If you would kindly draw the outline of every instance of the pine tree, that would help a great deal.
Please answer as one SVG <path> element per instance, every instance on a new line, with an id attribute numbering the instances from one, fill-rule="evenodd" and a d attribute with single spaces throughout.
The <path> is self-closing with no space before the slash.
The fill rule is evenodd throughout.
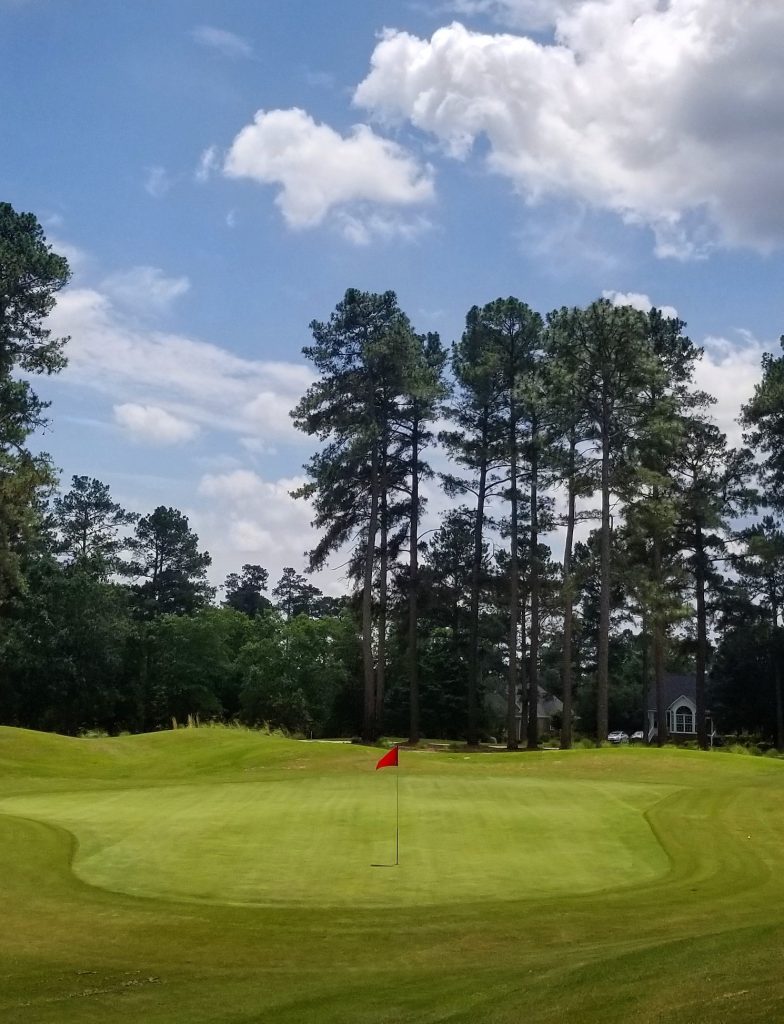
<path id="1" fill-rule="evenodd" d="M 273 589 L 272 593 L 278 607 L 288 620 L 300 615 L 312 616 L 322 596 L 322 592 L 291 567 L 285 567 L 281 577 Z"/>
<path id="2" fill-rule="evenodd" d="M 109 487 L 97 479 L 74 475 L 72 479 L 71 488 L 66 494 L 55 498 L 53 504 L 54 520 L 59 536 L 59 550 L 69 564 L 103 579 L 114 573 L 124 573 L 128 568 L 121 555 L 129 540 L 120 532 L 136 523 L 139 517 L 112 500 Z"/>
<path id="3" fill-rule="evenodd" d="M 212 561 L 209 553 L 199 551 L 198 537 L 190 528 L 188 518 L 176 509 L 159 505 L 150 515 L 140 518 L 136 525 L 135 535 L 128 543 L 134 558 L 128 571 L 143 580 L 136 588 L 140 609 L 145 616 L 156 616 L 164 613 L 189 614 L 209 601 L 214 592 L 207 582 L 207 570 Z"/>
<path id="4" fill-rule="evenodd" d="M 696 706 L 698 743 L 704 750 L 709 746 L 706 728 L 706 672 L 708 656 L 707 593 L 710 588 L 717 590 L 722 580 L 715 567 L 715 561 L 728 558 L 729 521 L 753 507 L 756 497 L 749 484 L 753 472 L 752 455 L 747 449 L 729 450 L 725 435 L 712 423 L 699 414 L 687 416 L 683 422 L 677 454 L 677 485 L 679 493 L 679 524 L 680 542 L 687 554 L 687 564 L 693 581 L 696 610 Z"/>
<path id="5" fill-rule="evenodd" d="M 467 739 L 470 747 L 479 743 L 479 717 L 478 698 L 481 691 L 482 661 L 480 654 L 480 612 L 488 503 L 504 482 L 505 453 L 502 415 L 503 379 L 497 349 L 490 345 L 477 307 L 472 307 L 466 318 L 466 326 L 461 339 L 453 348 L 452 367 L 456 385 L 453 401 L 445 413 L 454 424 L 454 429 L 442 431 L 439 437 L 447 452 L 462 472 L 458 474 L 444 474 L 442 478 L 448 496 L 472 494 L 475 498 L 474 537 L 471 578 L 469 659 L 467 697 Z"/>
<path id="6" fill-rule="evenodd" d="M 586 308 L 563 311 L 559 314 L 559 328 L 570 337 L 574 353 L 576 380 L 585 413 L 586 436 L 594 448 L 598 464 L 601 499 L 600 556 L 600 581 L 597 668 L 597 742 L 607 736 L 608 727 L 609 642 L 611 609 L 611 532 L 612 494 L 618 492 L 628 478 L 628 464 L 624 457 L 630 440 L 639 429 L 641 417 L 640 392 L 644 385 L 660 372 L 652 356 L 648 338 L 648 323 L 646 315 L 629 307 L 617 307 L 602 298 Z"/>
<path id="7" fill-rule="evenodd" d="M 68 339 L 53 337 L 46 323 L 59 291 L 69 281 L 70 271 L 66 259 L 52 251 L 35 216 L 28 213 L 17 213 L 9 203 L 1 202 L 0 207 L 0 603 L 20 584 L 19 560 L 21 547 L 37 528 L 41 496 L 53 485 L 55 477 L 48 456 L 34 454 L 27 446 L 27 439 L 33 431 L 45 424 L 46 403 L 35 394 L 27 376 L 56 373 L 65 366 L 64 348 Z"/>
<path id="8" fill-rule="evenodd" d="M 386 608 L 390 529 L 394 526 L 390 498 L 399 483 L 395 476 L 397 461 L 393 457 L 393 422 L 395 408 L 405 391 L 406 357 L 411 347 L 411 327 L 393 292 L 374 294 L 349 289 L 327 322 L 311 322 L 314 343 L 303 350 L 320 375 L 292 413 L 297 427 L 325 444 L 305 466 L 310 481 L 295 494 L 312 499 L 316 514 L 313 524 L 323 534 L 309 556 L 310 570 L 322 567 L 330 553 L 352 542 L 351 570 L 361 579 L 364 683 L 363 739 L 373 741 L 381 728 L 385 684 Z M 376 658 L 373 649 L 373 606 L 374 588 L 377 596 Z"/>
<path id="9" fill-rule="evenodd" d="M 233 573 L 227 575 L 224 585 L 225 597 L 224 604 L 239 611 L 252 618 L 262 613 L 267 609 L 271 607 L 271 603 L 265 595 L 267 588 L 269 574 L 267 569 L 257 564 L 243 564 L 241 574 Z"/>
<path id="10" fill-rule="evenodd" d="M 409 560 L 407 586 L 408 609 L 407 662 L 409 681 L 409 741 L 413 746 L 419 742 L 420 732 L 418 668 L 419 523 L 426 504 L 420 493 L 420 481 L 433 477 L 432 471 L 422 454 L 434 440 L 431 425 L 446 394 L 443 375 L 446 361 L 446 353 L 437 334 L 411 335 L 411 349 L 407 359 L 403 396 L 394 417 L 394 432 L 399 444 L 399 456 L 404 461 L 402 486 L 408 505 L 408 540 Z"/>
<path id="11" fill-rule="evenodd" d="M 549 398 L 552 420 L 551 461 L 555 478 L 566 488 L 566 514 L 562 521 L 565 528 L 560 594 L 560 602 L 563 617 L 560 678 L 563 709 L 560 740 L 562 749 L 569 749 L 572 744 L 573 714 L 573 635 L 575 580 L 572 566 L 575 528 L 578 521 L 595 517 L 595 513 L 588 512 L 578 515 L 577 506 L 578 499 L 591 497 L 597 486 L 595 470 L 585 452 L 585 444 L 590 435 L 586 412 L 583 405 L 578 372 L 580 364 L 576 348 L 576 338 L 571 329 L 575 323 L 567 310 L 553 311 L 547 318 L 546 352 L 548 361 Z"/>

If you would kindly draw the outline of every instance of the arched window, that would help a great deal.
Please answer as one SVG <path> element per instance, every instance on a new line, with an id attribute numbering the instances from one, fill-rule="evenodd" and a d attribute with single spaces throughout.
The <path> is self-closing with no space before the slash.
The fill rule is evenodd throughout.
<path id="1" fill-rule="evenodd" d="M 685 705 L 680 705 L 675 712 L 675 733 L 694 733 L 694 717 L 690 708 Z"/>

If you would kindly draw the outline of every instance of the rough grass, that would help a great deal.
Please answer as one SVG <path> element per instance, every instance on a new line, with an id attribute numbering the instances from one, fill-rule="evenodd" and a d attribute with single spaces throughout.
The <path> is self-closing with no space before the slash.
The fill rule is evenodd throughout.
<path id="1" fill-rule="evenodd" d="M 377 868 L 393 854 L 394 771 L 373 772 L 377 751 L 339 744 L 303 743 L 236 730 L 204 729 L 136 737 L 78 740 L 0 728 L 0 1019 L 4 1022 L 328 1022 L 604 1022 L 769 1022 L 784 1018 L 784 765 L 775 760 L 675 750 L 588 750 L 519 754 L 401 753 L 401 867 Z"/>

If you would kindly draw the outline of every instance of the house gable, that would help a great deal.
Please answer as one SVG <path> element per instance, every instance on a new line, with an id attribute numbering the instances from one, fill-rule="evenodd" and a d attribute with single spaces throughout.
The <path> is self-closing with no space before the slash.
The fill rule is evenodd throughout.
<path id="1" fill-rule="evenodd" d="M 694 716 L 696 713 L 696 702 L 684 694 L 683 694 L 671 702 L 667 709 L 674 714 L 677 708 L 686 705 Z"/>

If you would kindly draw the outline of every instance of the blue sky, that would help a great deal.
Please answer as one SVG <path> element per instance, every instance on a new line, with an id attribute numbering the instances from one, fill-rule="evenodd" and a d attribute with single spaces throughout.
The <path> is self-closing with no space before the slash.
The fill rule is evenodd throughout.
<path id="1" fill-rule="evenodd" d="M 454 340 L 469 306 L 512 293 L 544 312 L 558 305 L 584 303 L 606 292 L 623 301 L 673 306 L 706 351 L 699 382 L 717 395 L 716 419 L 735 437 L 737 408 L 753 388 L 762 351 L 774 348 L 783 329 L 784 213 L 784 82 L 780 73 L 784 10 L 778 0 L 459 0 L 429 2 L 145 3 L 0 0 L 0 195 L 19 209 L 35 211 L 56 247 L 71 257 L 75 276 L 53 316 L 53 327 L 72 335 L 70 368 L 40 387 L 52 401 L 50 428 L 42 442 L 65 474 L 87 473 L 110 483 L 117 498 L 141 513 L 163 502 L 186 510 L 214 558 L 215 582 L 247 560 L 302 568 L 310 513 L 288 496 L 311 446 L 294 435 L 285 413 L 310 380 L 300 354 L 311 318 L 326 318 L 346 288 L 394 289 L 416 326 Z M 342 576 L 329 572 L 319 581 L 329 590 L 341 589 Z"/>

